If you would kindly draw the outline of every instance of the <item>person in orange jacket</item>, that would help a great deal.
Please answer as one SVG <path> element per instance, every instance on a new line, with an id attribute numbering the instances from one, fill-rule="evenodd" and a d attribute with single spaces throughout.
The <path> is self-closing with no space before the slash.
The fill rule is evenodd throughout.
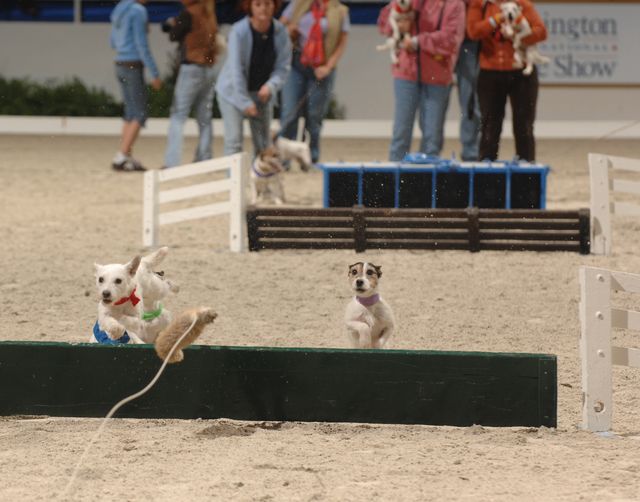
<path id="1" fill-rule="evenodd" d="M 507 97 L 511 102 L 513 120 L 513 131 L 518 159 L 529 161 L 535 161 L 535 149 L 534 126 L 539 85 L 537 69 L 529 75 L 524 75 L 521 68 L 514 68 L 514 53 L 512 41 L 504 36 L 501 27 L 503 20 L 500 4 L 508 0 L 471 0 L 467 17 L 467 32 L 470 38 L 481 42 L 479 63 L 480 67 L 477 84 L 477 90 L 481 114 L 481 136 L 479 150 L 480 160 L 497 160 Z M 530 24 L 532 31 L 531 35 L 523 39 L 524 45 L 530 45 L 546 40 L 547 32 L 543 22 L 530 0 L 516 0 L 522 8 L 522 14 Z"/>

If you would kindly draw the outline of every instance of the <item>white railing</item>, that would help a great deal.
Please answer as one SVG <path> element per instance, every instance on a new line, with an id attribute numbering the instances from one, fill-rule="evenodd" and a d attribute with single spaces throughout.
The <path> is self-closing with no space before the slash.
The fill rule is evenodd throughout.
<path id="1" fill-rule="evenodd" d="M 594 432 L 605 432 L 611 429 L 613 397 L 612 384 L 612 365 L 618 365 L 640 368 L 640 349 L 612 346 L 611 328 L 619 328 L 640 331 L 640 312 L 611 307 L 611 291 L 622 291 L 632 293 L 640 293 L 640 275 L 625 273 L 590 267 L 580 267 L 581 300 L 580 305 L 581 335 L 580 344 L 582 371 L 583 407 L 582 414 L 582 428 Z"/>
<path id="2" fill-rule="evenodd" d="M 614 178 L 614 176 L 623 172 L 640 173 L 640 160 L 629 158 L 590 153 L 588 157 L 590 177 L 591 203 L 590 207 L 591 219 L 591 254 L 609 255 L 611 251 L 611 214 L 640 216 L 640 204 L 636 204 L 612 200 L 610 192 L 625 193 L 640 196 L 640 182 Z"/>
<path id="3" fill-rule="evenodd" d="M 144 247 L 156 247 L 159 241 L 159 227 L 163 225 L 229 213 L 229 247 L 232 252 L 242 252 L 246 250 L 246 229 L 245 198 L 246 182 L 249 170 L 247 153 L 240 153 L 229 156 L 162 170 L 151 170 L 146 172 L 144 178 L 143 243 Z M 224 192 L 229 192 L 229 199 L 225 201 L 170 211 L 160 212 L 161 205 Z M 228 172 L 228 178 L 171 189 L 160 190 L 161 183 L 193 176 L 216 172 Z"/>

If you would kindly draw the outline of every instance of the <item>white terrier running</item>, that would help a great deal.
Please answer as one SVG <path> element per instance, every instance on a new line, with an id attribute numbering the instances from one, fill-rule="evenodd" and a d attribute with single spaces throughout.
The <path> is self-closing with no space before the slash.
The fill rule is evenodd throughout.
<path id="1" fill-rule="evenodd" d="M 395 321 L 393 313 L 388 304 L 382 299 L 377 291 L 379 280 L 382 274 L 381 267 L 377 266 L 372 263 L 359 262 L 349 266 L 348 273 L 349 283 L 356 296 L 347 304 L 345 316 L 345 323 L 354 348 L 386 348 L 395 328 Z"/>
<path id="2" fill-rule="evenodd" d="M 158 333 L 171 322 L 171 313 L 163 308 L 160 302 L 170 292 L 177 292 L 179 288 L 164 278 L 164 272 L 156 273 L 152 269 L 161 262 L 168 252 L 168 248 L 164 247 L 141 259 L 138 255 L 126 264 L 112 264 L 106 265 L 94 264 L 96 283 L 99 295 L 98 318 L 94 326 L 90 342 L 106 344 L 153 343 Z"/>
<path id="3" fill-rule="evenodd" d="M 139 304 L 141 299 L 136 290 L 136 273 L 141 261 L 140 255 L 125 264 L 110 264 L 106 265 L 94 264 L 96 283 L 100 300 L 98 306 L 98 318 L 93 329 L 93 335 L 90 341 L 95 343 L 110 344 L 144 343 L 135 333 L 141 329 Z"/>

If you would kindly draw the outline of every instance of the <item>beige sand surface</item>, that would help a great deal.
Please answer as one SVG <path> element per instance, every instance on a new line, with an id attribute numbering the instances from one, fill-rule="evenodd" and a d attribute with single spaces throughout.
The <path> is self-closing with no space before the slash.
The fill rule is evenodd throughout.
<path id="1" fill-rule="evenodd" d="M 174 312 L 193 305 L 213 306 L 221 316 L 200 340 L 204 344 L 315 347 L 347 347 L 341 320 L 349 294 L 345 279 L 346 265 L 363 258 L 383 265 L 382 292 L 394 309 L 399 323 L 395 348 L 540 352 L 558 354 L 558 429 L 464 428 L 308 423 L 257 424 L 228 421 L 113 420 L 91 452 L 73 490 L 73 500 L 358 500 L 640 500 L 640 372 L 623 368 L 615 370 L 614 438 L 605 438 L 579 430 L 581 399 L 579 358 L 578 267 L 587 264 L 634 272 L 640 271 L 638 244 L 640 223 L 631 219 L 616 219 L 612 257 L 604 258 L 567 253 L 375 251 L 362 256 L 348 251 L 230 253 L 227 249 L 227 220 L 223 217 L 162 228 L 161 241 L 172 248 L 163 268 L 183 289 L 169 304 Z M 116 138 L 0 136 L 0 340 L 87 341 L 96 313 L 93 280 L 93 262 L 124 262 L 141 251 L 142 175 L 112 172 L 108 165 L 116 144 Z M 0 417 L 0 501 L 52 500 L 64 487 L 81 452 L 100 424 L 100 420 L 35 417 Z M 548 207 L 555 208 L 587 207 L 589 199 L 587 151 L 640 157 L 640 145 L 632 141 L 556 141 L 539 141 L 539 159 L 554 167 L 548 181 Z M 325 141 L 324 159 L 364 160 L 385 159 L 387 143 L 379 141 Z M 319 172 L 305 174 L 295 171 L 286 176 L 286 191 L 292 203 L 320 205 L 322 182 Z M 165 143 L 161 139 L 141 138 L 137 154 L 151 166 L 160 166 Z M 513 144 L 506 142 L 501 157 L 513 156 Z M 624 342 L 637 345 L 637 338 L 624 334 Z M 446 142 L 445 153 L 457 148 L 455 142 Z"/>

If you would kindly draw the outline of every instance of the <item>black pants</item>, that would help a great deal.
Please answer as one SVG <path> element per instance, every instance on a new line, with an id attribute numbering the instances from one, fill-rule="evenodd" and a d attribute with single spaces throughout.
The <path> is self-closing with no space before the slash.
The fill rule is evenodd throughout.
<path id="1" fill-rule="evenodd" d="M 505 111 L 507 97 L 509 97 L 512 111 L 513 133 L 515 140 L 516 154 L 521 160 L 535 161 L 535 153 L 534 124 L 538 91 L 538 76 L 536 68 L 529 76 L 523 75 L 522 70 L 504 71 L 482 70 L 478 73 L 477 90 L 481 115 L 481 136 L 479 148 L 479 155 L 481 160 L 497 160 L 500 138 Z"/>

